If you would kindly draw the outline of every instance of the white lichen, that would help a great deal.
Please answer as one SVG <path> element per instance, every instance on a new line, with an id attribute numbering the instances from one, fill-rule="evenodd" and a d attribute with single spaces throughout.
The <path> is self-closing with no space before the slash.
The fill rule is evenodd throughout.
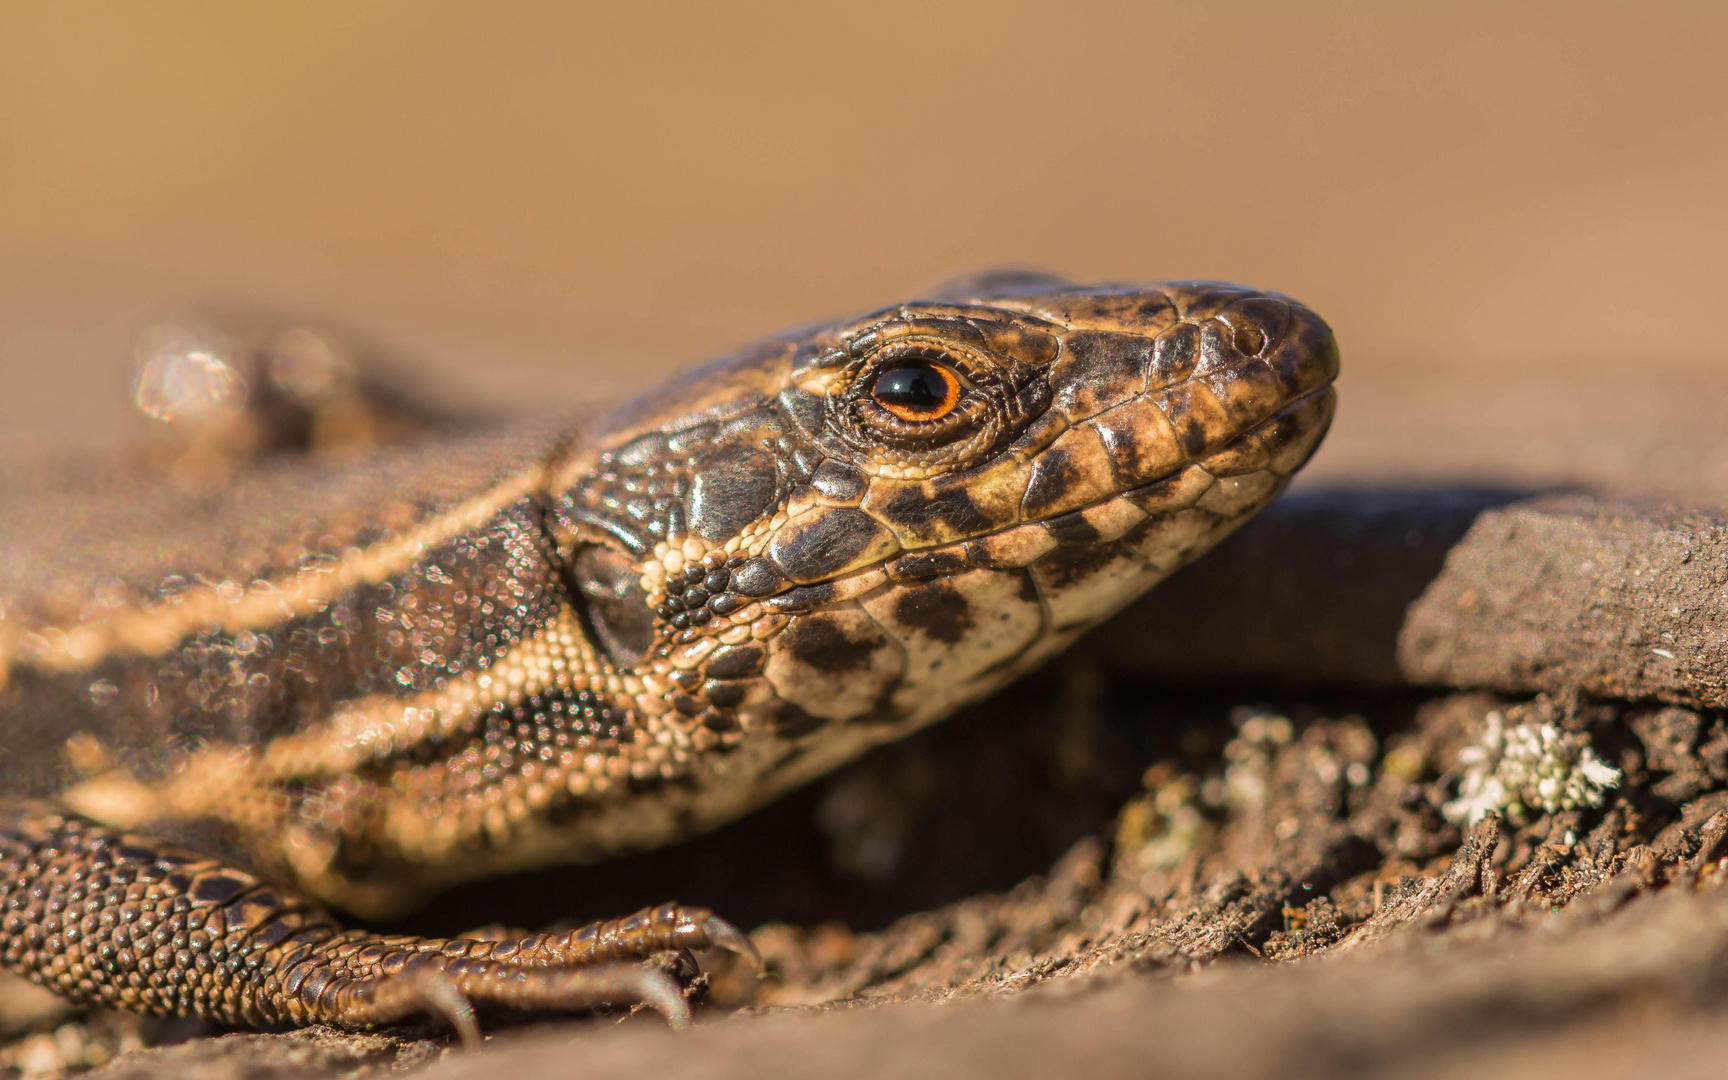
<path id="1" fill-rule="evenodd" d="M 1442 807 L 1446 819 L 1470 825 L 1492 811 L 1502 811 L 1513 823 L 1521 823 L 1535 814 L 1599 806 L 1606 792 L 1620 784 L 1621 772 L 1598 758 L 1585 734 L 1569 732 L 1548 722 L 1526 721 L 1508 727 L 1500 711 L 1487 713 L 1485 730 L 1475 744 L 1460 751 L 1457 761 L 1464 771 L 1459 783 L 1459 797 Z"/>
<path id="2" fill-rule="evenodd" d="M 1224 748 L 1223 802 L 1235 813 L 1254 812 L 1263 809 L 1270 800 L 1274 758 L 1279 750 L 1293 740 L 1296 728 L 1285 716 L 1240 706 L 1232 711 L 1231 719 L 1238 733 Z"/>

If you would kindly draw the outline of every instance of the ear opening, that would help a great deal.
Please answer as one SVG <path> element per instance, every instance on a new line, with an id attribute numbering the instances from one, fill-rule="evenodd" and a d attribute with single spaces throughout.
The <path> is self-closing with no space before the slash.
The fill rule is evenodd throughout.
<path id="1" fill-rule="evenodd" d="M 639 573 L 629 556 L 608 547 L 586 543 L 577 548 L 568 561 L 568 576 L 577 610 L 608 659 L 619 669 L 633 668 L 639 664 L 652 646 L 656 637 L 656 616 L 641 585 Z"/>

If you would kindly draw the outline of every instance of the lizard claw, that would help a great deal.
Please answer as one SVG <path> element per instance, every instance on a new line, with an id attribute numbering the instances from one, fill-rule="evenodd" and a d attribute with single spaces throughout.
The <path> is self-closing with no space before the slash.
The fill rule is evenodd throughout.
<path id="1" fill-rule="evenodd" d="M 746 958 L 755 970 L 759 978 L 763 976 L 764 968 L 762 957 L 749 936 L 719 917 L 710 914 L 700 925 L 714 947 L 725 949 Z"/>

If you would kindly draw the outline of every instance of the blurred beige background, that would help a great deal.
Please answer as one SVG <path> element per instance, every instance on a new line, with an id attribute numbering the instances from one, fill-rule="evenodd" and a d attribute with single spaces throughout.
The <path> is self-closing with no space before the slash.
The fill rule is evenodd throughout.
<path id="1" fill-rule="evenodd" d="M 1310 302 L 1334 324 L 1346 349 L 1346 398 L 1334 447 L 1402 437 L 1410 452 L 1384 468 L 1418 468 L 1441 442 L 1484 461 L 1561 386 L 1589 385 L 1589 405 L 1566 405 L 1563 473 L 1629 411 L 1662 442 L 1669 427 L 1695 434 L 1636 451 L 1728 479 L 1728 453 L 1710 445 L 1728 386 L 1728 5 L 1698 3 L 1465 5 L 885 2 L 837 7 L 793 4 L 302 3 L 5 4 L 0 22 L 0 452 L 29 454 L 114 438 L 123 430 L 129 342 L 152 319 L 213 305 L 325 318 L 360 330 L 480 400 L 508 405 L 560 403 L 615 393 L 784 325 L 899 298 L 956 270 L 1001 263 L 1040 265 L 1081 278 L 1221 277 L 1283 290 Z M 1413 396 L 1484 421 L 1412 432 Z"/>

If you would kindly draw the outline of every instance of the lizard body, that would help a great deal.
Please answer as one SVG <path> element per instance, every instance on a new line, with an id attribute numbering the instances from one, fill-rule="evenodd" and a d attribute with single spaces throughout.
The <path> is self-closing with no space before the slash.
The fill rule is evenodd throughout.
<path id="1" fill-rule="evenodd" d="M 854 319 L 768 340 L 582 422 L 438 434 L 337 461 L 280 454 L 211 486 L 144 483 L 135 474 L 52 476 L 0 492 L 0 960 L 73 999 L 248 1023 L 322 1020 L 361 1026 L 430 1007 L 473 1034 L 467 1000 L 543 1007 L 645 999 L 676 1018 L 683 1007 L 664 974 L 612 961 L 746 940 L 709 912 L 672 905 L 568 934 L 506 942 L 382 939 L 340 929 L 319 903 L 373 916 L 403 910 L 448 883 L 527 866 L 601 859 L 705 831 L 1006 684 L 1208 547 L 1274 496 L 1318 445 L 1332 414 L 1338 351 L 1324 322 L 1290 299 L 1212 283 L 1082 288 L 1040 277 L 996 275 Z"/>

